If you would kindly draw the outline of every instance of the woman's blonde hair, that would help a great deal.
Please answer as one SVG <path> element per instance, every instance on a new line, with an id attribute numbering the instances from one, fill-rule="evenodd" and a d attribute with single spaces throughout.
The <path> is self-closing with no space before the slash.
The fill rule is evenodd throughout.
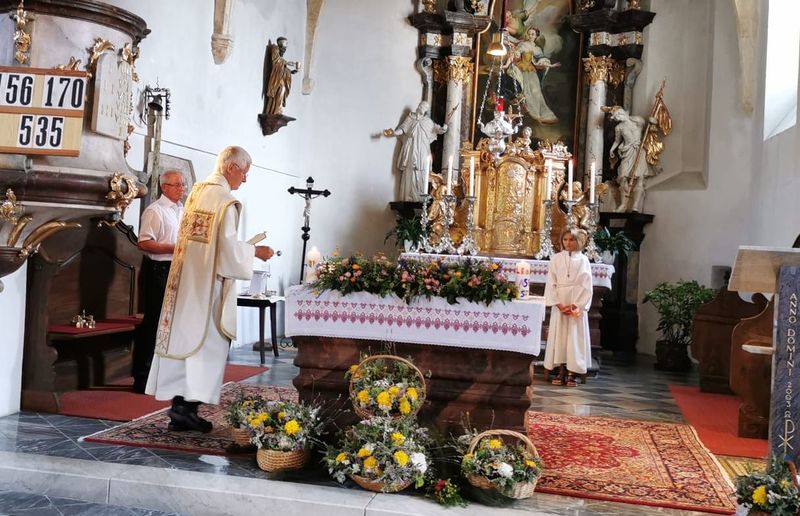
<path id="1" fill-rule="evenodd" d="M 561 234 L 559 239 L 559 243 L 563 249 L 563 240 L 566 235 L 569 234 L 572 236 L 577 243 L 577 251 L 582 251 L 586 244 L 586 233 L 584 230 L 577 228 L 566 228 Z"/>

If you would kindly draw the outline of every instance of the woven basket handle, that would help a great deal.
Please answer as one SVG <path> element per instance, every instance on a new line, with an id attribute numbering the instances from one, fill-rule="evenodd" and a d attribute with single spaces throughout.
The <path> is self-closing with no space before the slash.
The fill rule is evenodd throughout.
<path id="1" fill-rule="evenodd" d="M 533 457 L 540 457 L 535 447 L 528 437 L 516 431 L 499 429 L 495 429 L 493 430 L 488 430 L 481 433 L 474 437 L 470 443 L 467 453 L 472 454 L 480 441 L 485 437 L 494 436 L 507 436 L 515 438 L 524 443 L 527 449 Z"/>
<path id="2" fill-rule="evenodd" d="M 415 371 L 421 382 L 424 395 L 426 384 L 424 376 L 422 373 L 413 363 L 406 359 L 395 355 L 370 355 L 359 363 L 356 371 L 367 363 L 382 359 L 390 361 L 402 362 L 407 365 Z M 354 373 L 350 378 L 349 387 L 350 391 L 352 391 L 356 375 Z"/>

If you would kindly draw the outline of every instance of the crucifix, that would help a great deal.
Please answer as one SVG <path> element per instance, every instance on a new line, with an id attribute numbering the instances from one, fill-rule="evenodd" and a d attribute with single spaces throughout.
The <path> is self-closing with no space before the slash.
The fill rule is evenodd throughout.
<path id="1" fill-rule="evenodd" d="M 291 194 L 297 194 L 301 196 L 305 199 L 305 206 L 303 214 L 305 224 L 301 227 L 303 244 L 301 259 L 301 264 L 300 283 L 304 280 L 305 264 L 305 260 L 307 243 L 310 238 L 310 215 L 311 201 L 320 196 L 327 197 L 332 193 L 328 190 L 317 190 L 313 189 L 314 181 L 312 177 L 308 177 L 306 181 L 306 189 L 300 189 L 291 186 L 287 191 Z"/>

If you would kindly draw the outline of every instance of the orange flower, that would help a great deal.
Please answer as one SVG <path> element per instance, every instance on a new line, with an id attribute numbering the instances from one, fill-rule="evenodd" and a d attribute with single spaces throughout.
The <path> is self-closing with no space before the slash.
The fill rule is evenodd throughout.
<path id="1" fill-rule="evenodd" d="M 352 267 L 353 270 L 359 270 L 361 269 L 360 265 L 356 264 L 353 264 Z"/>

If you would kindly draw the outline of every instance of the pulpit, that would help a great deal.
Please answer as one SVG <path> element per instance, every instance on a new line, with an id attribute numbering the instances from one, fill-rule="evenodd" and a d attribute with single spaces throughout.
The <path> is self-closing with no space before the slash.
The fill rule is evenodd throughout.
<path id="1" fill-rule="evenodd" d="M 800 250 L 776 248 L 741 246 L 738 251 L 730 282 L 730 291 L 774 293 L 773 338 L 769 347 L 756 342 L 741 345 L 742 351 L 758 356 L 771 356 L 771 400 L 769 414 L 769 433 L 770 453 L 793 463 L 798 458 L 800 422 L 800 364 L 796 357 L 798 336 L 800 332 Z M 750 368 L 748 381 L 765 383 L 766 378 L 759 378 Z M 742 423 L 740 409 L 740 428 Z"/>

